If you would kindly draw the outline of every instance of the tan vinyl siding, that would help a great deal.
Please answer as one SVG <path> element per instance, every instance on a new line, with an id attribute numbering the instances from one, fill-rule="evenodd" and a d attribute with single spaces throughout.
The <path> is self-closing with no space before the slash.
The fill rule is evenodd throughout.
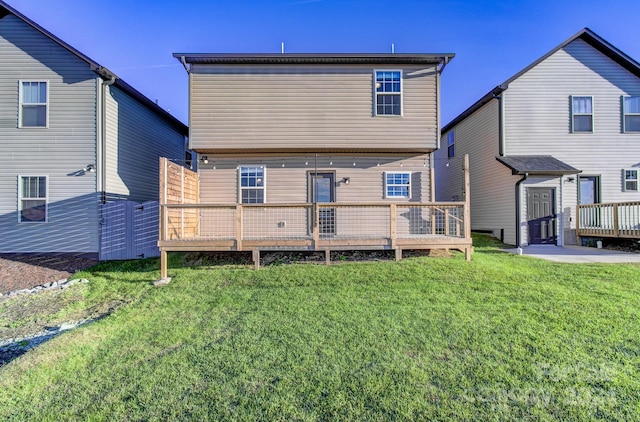
<path id="1" fill-rule="evenodd" d="M 85 63 L 13 15 L 8 15 L 0 20 L 0 123 L 0 252 L 98 252 L 98 223 L 96 189 L 96 174 L 80 172 L 87 165 L 96 163 L 95 149 L 96 141 L 96 76 Z M 48 176 L 48 190 L 49 206 L 47 223 L 18 223 L 17 206 L 18 190 L 18 175 Z M 48 113 L 49 117 L 48 128 L 18 128 L 18 106 L 19 80 L 49 81 Z"/>
<path id="2" fill-rule="evenodd" d="M 382 151 L 397 150 L 426 152 L 435 149 L 437 130 L 436 67 L 403 67 L 403 86 L 402 90 L 403 116 L 374 116 L 373 74 L 374 66 L 290 66 L 258 67 L 193 65 L 190 78 L 190 140 L 192 148 L 212 151 L 255 150 L 270 151 L 339 150 Z"/>
<path id="3" fill-rule="evenodd" d="M 472 230 L 494 231 L 497 236 L 504 229 L 505 241 L 515 244 L 515 184 L 519 177 L 511 175 L 511 171 L 494 158 L 499 155 L 498 113 L 499 102 L 493 99 L 455 127 L 455 158 L 448 158 L 446 144 L 448 132 L 442 135 L 442 147 L 435 154 L 436 184 L 436 197 L 438 201 L 464 200 L 463 168 L 463 155 L 470 154 L 470 205 Z"/>
<path id="4" fill-rule="evenodd" d="M 317 172 L 335 172 L 336 190 L 336 202 L 429 202 L 430 194 L 429 155 L 375 155 L 371 154 L 349 155 L 320 155 L 317 160 Z M 209 165 L 200 165 L 200 203 L 233 204 L 238 202 L 238 165 L 264 165 L 266 169 L 266 202 L 271 204 L 286 203 L 308 203 L 307 177 L 309 172 L 314 172 L 314 155 L 305 156 L 301 155 L 232 155 L 228 156 L 209 156 Z M 384 199 L 384 171 L 412 172 L 412 199 Z M 339 182 L 345 177 L 350 177 L 349 185 Z"/>
<path id="5" fill-rule="evenodd" d="M 156 114 L 120 89 L 114 86 L 109 86 L 106 99 L 107 104 L 106 181 L 107 198 L 121 198 L 140 202 L 158 199 L 159 179 L 158 156 L 174 160 L 183 165 L 184 155 L 184 136 L 179 133 L 170 125 Z"/>
<path id="6" fill-rule="evenodd" d="M 623 192 L 622 168 L 637 168 L 640 154 L 640 133 L 622 133 L 621 121 L 622 117 L 621 96 L 640 95 L 640 80 L 583 41 L 578 39 L 555 53 L 510 84 L 506 104 L 508 112 L 505 119 L 507 139 L 506 153 L 512 155 L 537 154 L 549 154 L 580 170 L 586 175 L 601 175 L 602 202 L 640 201 L 640 192 Z M 570 133 L 570 99 L 571 95 L 593 96 L 594 120 L 594 133 Z M 566 191 L 563 207 L 565 215 L 573 215 L 572 221 L 567 221 L 571 228 L 575 228 L 575 206 L 577 195 L 570 199 Z"/>

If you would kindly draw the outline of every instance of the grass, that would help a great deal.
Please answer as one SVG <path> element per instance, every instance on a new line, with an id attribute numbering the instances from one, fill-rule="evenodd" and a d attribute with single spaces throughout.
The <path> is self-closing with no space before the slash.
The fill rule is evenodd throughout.
<path id="1" fill-rule="evenodd" d="M 149 285 L 159 274 L 156 260 L 98 266 L 79 275 L 92 280 L 81 294 L 88 305 L 117 300 L 128 303 L 100 321 L 62 335 L 0 368 L 0 419 L 7 420 L 191 420 L 634 420 L 640 412 L 640 337 L 637 330 L 640 313 L 640 265 L 560 264 L 502 253 L 493 241 L 478 235 L 473 262 L 467 263 L 460 254 L 451 259 L 413 258 L 398 262 L 349 263 L 329 267 L 306 264 L 267 267 L 257 271 L 244 267 L 180 268 L 179 256 L 172 257 L 172 283 L 159 289 Z"/>

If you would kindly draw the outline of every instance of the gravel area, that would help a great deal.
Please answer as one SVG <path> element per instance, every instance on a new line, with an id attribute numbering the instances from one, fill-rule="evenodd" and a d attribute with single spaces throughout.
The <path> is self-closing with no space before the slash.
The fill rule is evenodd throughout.
<path id="1" fill-rule="evenodd" d="M 80 257 L 64 255 L 19 254 L 18 254 L 0 254 L 0 293 L 5 293 L 18 290 L 31 288 L 46 283 L 68 278 L 77 271 L 97 264 L 97 261 Z"/>

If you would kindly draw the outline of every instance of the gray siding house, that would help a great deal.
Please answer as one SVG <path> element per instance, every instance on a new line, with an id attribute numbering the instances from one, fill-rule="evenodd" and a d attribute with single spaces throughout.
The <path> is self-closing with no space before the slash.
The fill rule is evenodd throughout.
<path id="1" fill-rule="evenodd" d="M 187 127 L 111 72 L 53 35 L 5 3 L 0 1 L 0 252 L 69 253 L 99 257 L 101 247 L 101 225 L 104 221 L 103 205 L 118 200 L 141 202 L 158 199 L 159 155 L 184 160 Z"/>
<path id="2" fill-rule="evenodd" d="M 432 154 L 440 144 L 439 118 L 441 73 L 454 54 L 187 54 L 175 53 L 175 57 L 184 65 L 189 75 L 190 113 L 190 148 L 198 153 L 198 185 L 192 208 L 182 204 L 166 204 L 164 236 L 160 243 L 161 250 L 240 250 L 295 249 L 328 251 L 332 249 L 395 249 L 398 257 L 403 248 L 459 247 L 468 251 L 470 244 L 464 233 L 463 203 L 435 205 L 432 172 Z"/>
<path id="3" fill-rule="evenodd" d="M 640 143 L 640 64 L 590 30 L 585 28 L 503 83 L 494 88 L 442 129 L 443 148 L 436 152 L 436 197 L 439 201 L 464 198 L 460 168 L 462 156 L 467 153 L 470 158 L 471 185 L 470 192 L 472 230 L 489 231 L 509 244 L 521 246 L 539 243 L 566 245 L 576 244 L 576 204 L 639 201 Z"/>

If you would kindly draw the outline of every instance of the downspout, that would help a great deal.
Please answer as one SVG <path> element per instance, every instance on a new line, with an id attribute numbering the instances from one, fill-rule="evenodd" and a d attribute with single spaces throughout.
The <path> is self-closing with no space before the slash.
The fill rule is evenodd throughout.
<path id="1" fill-rule="evenodd" d="M 516 247 L 519 255 L 523 254 L 522 253 L 520 234 L 521 233 L 520 226 L 521 222 L 520 207 L 521 200 L 520 195 L 520 185 L 528 178 L 529 174 L 525 173 L 523 177 L 518 181 L 517 181 L 515 185 L 516 201 L 515 207 L 516 211 Z"/>
<path id="2" fill-rule="evenodd" d="M 503 94 L 504 90 L 499 90 L 503 87 L 498 87 L 494 92 L 493 98 L 498 101 L 498 120 L 499 154 L 501 157 L 505 155 L 505 146 L 504 123 L 504 111 Z"/>
<path id="3" fill-rule="evenodd" d="M 436 69 L 436 105 L 437 103 L 436 112 L 436 149 L 440 149 L 441 139 L 440 131 L 441 127 L 440 99 L 441 83 L 441 75 L 444 69 L 448 63 L 451 59 L 450 57 L 443 57 L 441 63 Z"/>
<path id="4" fill-rule="evenodd" d="M 106 156 L 107 126 L 107 113 L 106 109 L 107 103 L 106 96 L 107 98 L 107 88 L 115 83 L 117 76 L 113 74 L 111 74 L 109 79 L 102 81 L 100 122 L 101 126 L 100 159 L 99 171 L 101 184 L 101 203 L 106 204 L 106 165 L 107 161 Z"/>

